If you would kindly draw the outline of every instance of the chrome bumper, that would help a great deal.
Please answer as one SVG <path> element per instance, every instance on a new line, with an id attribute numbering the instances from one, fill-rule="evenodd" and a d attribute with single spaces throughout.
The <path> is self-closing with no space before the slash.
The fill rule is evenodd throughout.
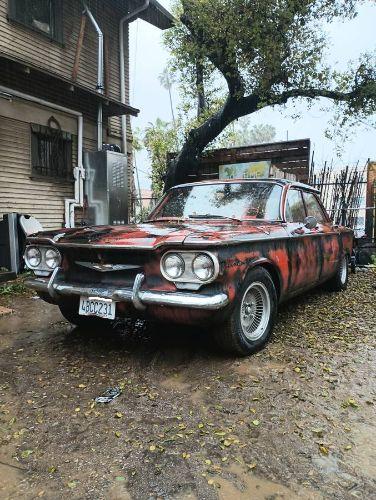
<path id="1" fill-rule="evenodd" d="M 70 295 L 82 296 L 108 298 L 118 302 L 130 302 L 137 310 L 144 310 L 147 305 L 169 306 L 209 310 L 218 310 L 226 306 L 229 302 L 228 296 L 224 293 L 220 293 L 213 295 L 207 295 L 195 293 L 171 292 L 140 290 L 144 279 L 144 274 L 138 274 L 135 279 L 133 288 L 127 288 L 123 289 L 115 288 L 107 288 L 93 287 L 75 284 L 71 284 L 59 281 L 60 269 L 55 269 L 50 278 L 34 277 L 25 281 L 25 285 L 38 292 L 47 293 L 54 301 L 58 301 L 61 296 L 72 296 Z"/>

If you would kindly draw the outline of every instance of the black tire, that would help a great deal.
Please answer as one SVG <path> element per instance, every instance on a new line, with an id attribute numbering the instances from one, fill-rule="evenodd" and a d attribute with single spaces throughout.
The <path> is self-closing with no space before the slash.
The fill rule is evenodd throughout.
<path id="1" fill-rule="evenodd" d="M 327 290 L 336 292 L 345 290 L 347 288 L 349 273 L 349 268 L 348 257 L 344 254 L 339 260 L 338 266 L 337 270 L 335 274 L 331 279 L 326 282 L 325 286 Z"/>
<path id="2" fill-rule="evenodd" d="M 236 303 L 231 315 L 220 327 L 214 334 L 215 339 L 220 348 L 226 352 L 242 356 L 246 356 L 256 352 L 265 346 L 271 336 L 276 316 L 278 300 L 275 285 L 268 271 L 260 266 L 249 271 L 246 278 L 236 299 Z M 262 308 L 261 319 L 258 327 L 257 322 Z M 251 325 L 247 325 L 248 333 L 246 330 L 246 321 L 252 321 Z M 250 300 L 250 304 L 244 301 L 246 298 Z M 256 324 L 256 330 L 251 326 Z"/>
<path id="3" fill-rule="evenodd" d="M 111 327 L 114 321 L 95 317 L 86 316 L 82 316 L 78 314 L 77 310 L 71 306 L 64 305 L 60 304 L 59 307 L 61 313 L 67 321 L 83 329 L 88 329 L 92 330 L 105 329 Z"/>

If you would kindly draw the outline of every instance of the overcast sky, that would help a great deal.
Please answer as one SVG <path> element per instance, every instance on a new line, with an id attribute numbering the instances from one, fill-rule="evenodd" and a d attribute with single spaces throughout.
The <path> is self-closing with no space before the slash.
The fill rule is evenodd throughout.
<path id="1" fill-rule="evenodd" d="M 168 93 L 159 83 L 158 76 L 167 64 L 168 54 L 162 43 L 161 31 L 145 22 L 138 20 L 131 24 L 130 39 L 130 92 L 131 104 L 140 110 L 139 117 L 132 120 L 132 126 L 144 128 L 150 122 L 154 122 L 158 117 L 166 121 L 171 121 L 171 116 Z M 287 115 L 292 112 L 292 106 L 287 106 L 287 112 L 282 113 L 276 109 L 266 109 L 252 115 L 252 123 L 256 124 L 261 123 L 274 125 L 277 132 L 276 140 L 286 140 L 287 134 L 290 140 L 310 138 L 315 154 L 315 164 L 320 165 L 325 161 L 334 160 L 335 165 L 360 163 L 364 164 L 369 157 L 376 159 L 376 129 L 356 130 L 352 141 L 345 144 L 342 159 L 337 157 L 334 143 L 325 138 L 324 133 L 331 115 L 321 111 L 318 105 L 308 110 L 301 105 L 302 117 L 296 121 Z M 376 45 L 374 35 L 374 23 L 376 16 L 376 7 L 367 5 L 361 8 L 359 16 L 353 21 L 330 26 L 329 34 L 332 41 L 331 62 L 340 64 L 357 57 L 360 53 L 373 49 Z M 150 183 L 148 176 L 150 165 L 146 153 L 138 153 L 137 158 L 141 187 L 149 187 Z M 161 0 L 161 4 L 168 9 L 170 5 L 169 0 Z M 177 105 L 178 95 L 174 92 L 174 104 Z"/>

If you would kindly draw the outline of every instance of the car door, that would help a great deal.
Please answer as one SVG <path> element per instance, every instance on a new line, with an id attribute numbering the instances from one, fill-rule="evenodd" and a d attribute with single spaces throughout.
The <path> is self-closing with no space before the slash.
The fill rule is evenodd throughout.
<path id="1" fill-rule="evenodd" d="M 305 204 L 303 198 L 303 193 L 301 189 L 294 187 L 289 187 L 286 195 L 285 208 L 285 219 L 289 236 L 288 247 L 290 274 L 289 283 L 289 292 L 293 292 L 314 286 L 320 279 L 320 258 L 321 252 L 318 238 L 313 237 L 314 231 L 305 227 L 304 222 L 307 215 Z"/>
<path id="2" fill-rule="evenodd" d="M 317 240 L 318 254 L 319 257 L 320 273 L 319 277 L 320 281 L 330 277 L 336 272 L 340 254 L 340 246 L 338 226 L 333 225 L 321 204 L 319 201 L 318 197 L 315 193 L 304 191 L 303 196 L 307 215 L 315 217 L 318 222 L 317 228 L 315 230 L 311 231 Z"/>

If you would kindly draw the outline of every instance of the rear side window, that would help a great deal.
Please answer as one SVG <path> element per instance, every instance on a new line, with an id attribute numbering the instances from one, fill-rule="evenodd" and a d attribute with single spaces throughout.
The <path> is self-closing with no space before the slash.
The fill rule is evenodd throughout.
<path id="1" fill-rule="evenodd" d="M 313 193 L 304 192 L 303 194 L 308 216 L 314 216 L 317 220 L 319 222 L 326 222 L 326 218 L 324 213 L 316 197 Z"/>
<path id="2" fill-rule="evenodd" d="M 306 216 L 305 207 L 304 205 L 301 191 L 294 189 L 290 189 L 287 194 L 286 207 L 286 220 L 289 222 L 303 222 Z"/>

